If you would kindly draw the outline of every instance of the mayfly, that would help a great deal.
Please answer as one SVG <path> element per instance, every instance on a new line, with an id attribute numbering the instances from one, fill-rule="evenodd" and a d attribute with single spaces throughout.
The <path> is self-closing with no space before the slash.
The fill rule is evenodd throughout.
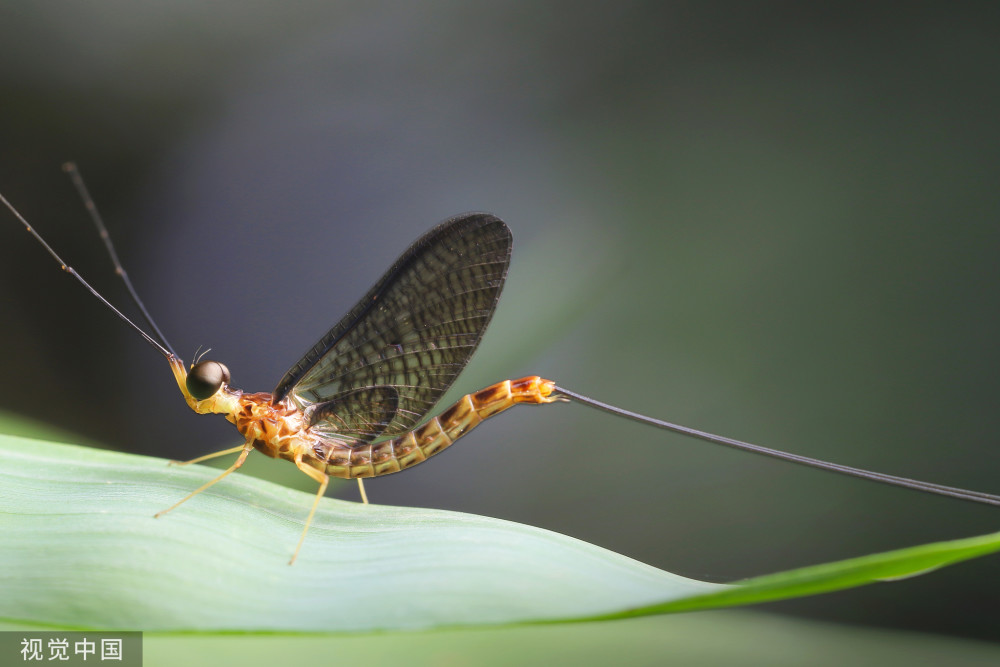
<path id="1" fill-rule="evenodd" d="M 470 359 L 495 311 L 509 266 L 512 236 L 505 222 L 488 213 L 467 213 L 444 221 L 415 241 L 350 311 L 290 368 L 271 393 L 246 393 L 230 385 L 230 371 L 220 362 L 198 359 L 187 369 L 148 313 L 121 264 L 95 206 L 74 165 L 65 165 L 93 220 L 120 277 L 153 333 L 148 333 L 113 306 L 58 255 L 46 241 L 1 194 L 0 200 L 64 270 L 165 357 L 187 404 L 198 414 L 221 413 L 246 438 L 242 445 L 193 459 L 181 465 L 238 453 L 236 461 L 223 472 L 155 516 L 160 517 L 240 468 L 253 450 L 289 461 L 320 485 L 289 565 L 295 562 L 330 477 L 358 479 L 364 503 L 368 502 L 361 479 L 403 471 L 442 451 L 486 419 L 520 403 L 539 404 L 573 401 L 623 417 L 706 441 L 813 467 L 920 491 L 999 506 L 1000 496 L 940 485 L 850 467 L 767 448 L 651 418 L 588 398 L 537 376 L 503 381 L 464 397 L 432 419 L 424 420 Z"/>

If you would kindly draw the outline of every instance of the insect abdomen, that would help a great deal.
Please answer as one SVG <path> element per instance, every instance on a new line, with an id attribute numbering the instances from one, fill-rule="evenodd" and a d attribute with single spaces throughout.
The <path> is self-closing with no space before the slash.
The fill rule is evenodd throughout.
<path id="1" fill-rule="evenodd" d="M 558 399 L 551 397 L 555 383 L 533 375 L 517 380 L 506 380 L 474 393 L 465 395 L 449 408 L 423 425 L 397 438 L 374 444 L 359 445 L 351 448 L 348 462 L 346 450 L 341 456 L 332 455 L 326 467 L 326 473 L 331 476 L 345 478 L 359 478 L 379 476 L 397 472 L 417 464 L 445 449 L 484 420 L 519 403 L 544 404 Z"/>

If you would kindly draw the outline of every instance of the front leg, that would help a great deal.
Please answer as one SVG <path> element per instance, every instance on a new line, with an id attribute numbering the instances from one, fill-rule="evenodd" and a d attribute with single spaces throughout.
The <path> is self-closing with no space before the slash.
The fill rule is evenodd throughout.
<path id="1" fill-rule="evenodd" d="M 219 457 L 238 452 L 246 448 L 246 444 L 208 454 L 186 461 L 180 461 L 172 460 L 168 462 L 168 465 L 184 466 L 199 463 L 203 461 Z"/>
<path id="2" fill-rule="evenodd" d="M 229 468 L 212 480 L 204 484 L 192 492 L 170 507 L 154 515 L 154 518 L 159 518 L 177 507 L 194 496 L 210 487 L 241 467 L 249 454 L 253 449 L 253 438 L 248 436 L 246 443 L 240 447 L 235 448 L 214 454 L 206 458 L 211 458 L 215 456 L 234 452 L 242 449 L 242 452 L 234 464 Z M 206 457 L 199 458 L 185 463 L 193 463 L 199 460 L 204 460 Z"/>

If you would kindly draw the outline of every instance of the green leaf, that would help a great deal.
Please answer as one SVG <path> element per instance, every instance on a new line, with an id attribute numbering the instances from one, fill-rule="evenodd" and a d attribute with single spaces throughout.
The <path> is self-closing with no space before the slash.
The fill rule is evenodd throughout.
<path id="1" fill-rule="evenodd" d="M 168 467 L 163 460 L 0 435 L 0 619 L 22 624 L 93 629 L 109 628 L 167 632 L 177 631 L 346 632 L 579 620 L 721 607 L 806 595 L 910 575 L 1000 550 L 1000 534 L 928 545 L 762 577 L 731 587 L 676 576 L 582 541 L 525 525 L 459 513 L 323 500 L 296 565 L 287 565 L 312 499 L 311 495 L 245 476 L 231 476 L 159 520 L 152 517 L 219 472 L 202 466 Z"/>

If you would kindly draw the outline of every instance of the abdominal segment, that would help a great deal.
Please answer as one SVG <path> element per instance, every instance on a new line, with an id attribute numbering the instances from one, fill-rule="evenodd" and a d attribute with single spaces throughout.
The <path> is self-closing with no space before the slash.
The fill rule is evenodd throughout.
<path id="1" fill-rule="evenodd" d="M 313 445 L 309 463 L 331 476 L 341 478 L 362 478 L 379 476 L 401 471 L 425 460 L 445 449 L 484 420 L 519 403 L 543 404 L 559 400 L 551 395 L 556 385 L 535 375 L 517 380 L 506 380 L 475 393 L 465 395 L 449 408 L 426 423 L 396 438 L 374 443 L 353 444 L 336 442 L 328 440 L 317 442 Z"/>

